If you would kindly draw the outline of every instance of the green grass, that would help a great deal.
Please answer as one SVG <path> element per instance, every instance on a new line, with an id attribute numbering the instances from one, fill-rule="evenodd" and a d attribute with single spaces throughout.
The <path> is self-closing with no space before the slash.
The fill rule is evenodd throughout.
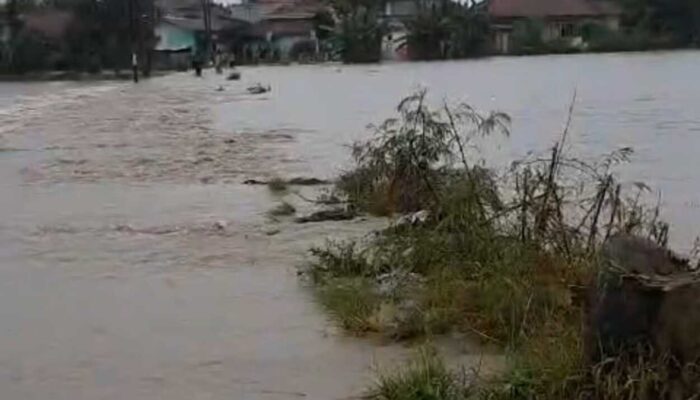
<path id="1" fill-rule="evenodd" d="M 474 146 L 474 140 L 502 127 L 509 118 L 497 113 L 482 116 L 467 106 L 434 110 L 426 107 L 424 91 L 404 100 L 399 107 L 399 117 L 376 127 L 377 137 L 354 146 L 356 168 L 344 174 L 336 183 L 335 194 L 360 212 L 384 215 L 427 210 L 431 218 L 420 224 L 389 227 L 360 242 L 332 243 L 311 250 L 312 261 L 303 272 L 310 277 L 320 302 L 338 325 L 354 335 L 374 331 L 401 340 L 460 330 L 501 346 L 511 362 L 502 376 L 481 387 L 472 395 L 485 399 L 612 399 L 616 394 L 632 400 L 649 390 L 634 387 L 656 381 L 646 371 L 655 365 L 653 358 L 639 363 L 623 362 L 616 367 L 620 374 L 598 373 L 617 369 L 584 364 L 581 325 L 584 304 L 571 289 L 591 283 L 597 271 L 599 246 L 606 236 L 620 232 L 665 240 L 658 214 L 641 204 L 642 190 L 625 195 L 611 168 L 627 160 L 632 149 L 622 148 L 590 164 L 564 154 L 567 132 L 548 154 L 520 161 L 500 177 L 469 157 L 465 149 Z M 462 395 L 450 392 L 448 375 L 434 361 L 425 359 L 394 376 L 382 375 L 373 393 L 376 399 L 452 399 Z M 631 383 L 623 381 L 625 373 L 640 378 Z M 658 387 L 649 393 L 663 393 Z"/>
<path id="2" fill-rule="evenodd" d="M 380 309 L 380 300 L 367 280 L 360 278 L 336 278 L 328 281 L 317 293 L 317 300 L 335 322 L 344 329 L 359 335 L 372 331 L 379 330 L 372 319 Z"/>
<path id="3" fill-rule="evenodd" d="M 373 400 L 466 400 L 470 393 L 471 388 L 467 385 L 465 377 L 449 370 L 444 363 L 434 351 L 427 349 L 421 349 L 402 369 L 388 373 L 379 373 L 376 384 L 368 391 L 366 398 Z"/>

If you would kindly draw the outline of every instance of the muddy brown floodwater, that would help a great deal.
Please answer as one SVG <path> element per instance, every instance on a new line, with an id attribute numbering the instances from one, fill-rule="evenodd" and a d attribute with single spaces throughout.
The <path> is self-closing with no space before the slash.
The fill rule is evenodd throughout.
<path id="1" fill-rule="evenodd" d="M 385 223 L 377 220 L 299 225 L 269 221 L 264 213 L 280 201 L 263 187 L 241 185 L 244 179 L 301 176 L 333 177 L 348 161 L 347 143 L 366 135 L 365 125 L 389 116 L 400 97 L 421 85 L 429 88 L 434 99 L 466 100 L 482 109 L 500 108 L 514 117 L 513 137 L 487 149 L 489 163 L 502 167 L 513 157 L 549 146 L 561 131 L 573 91 L 579 92 L 570 147 L 586 157 L 631 144 L 638 151 L 634 163 L 621 172 L 631 180 L 644 180 L 665 193 L 665 204 L 679 243 L 688 244 L 700 220 L 700 181 L 692 166 L 700 144 L 700 80 L 696 79 L 700 52 L 488 59 L 482 61 L 349 67 L 333 66 L 243 68 L 243 82 L 229 82 L 211 73 L 199 80 L 188 74 L 176 74 L 142 83 L 50 84 L 0 84 L 0 398 L 9 400 L 142 399 L 343 399 L 358 395 L 371 379 L 373 365 L 390 365 L 410 354 L 405 346 L 343 336 L 329 324 L 295 274 L 307 248 L 328 238 L 361 235 Z M 456 337 L 440 344 L 453 363 L 472 367 L 482 359 L 481 350 Z M 247 83 L 270 84 L 273 92 L 255 97 L 244 92 Z M 309 206 L 291 195 L 287 198 L 305 211 Z M 485 355 L 485 364 L 492 365 L 499 357 Z"/>

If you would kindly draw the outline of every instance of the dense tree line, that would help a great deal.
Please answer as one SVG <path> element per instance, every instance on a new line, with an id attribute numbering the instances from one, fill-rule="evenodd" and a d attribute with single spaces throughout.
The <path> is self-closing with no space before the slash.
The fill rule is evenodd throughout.
<path id="1" fill-rule="evenodd" d="M 515 26 L 513 51 L 521 53 L 547 53 L 552 52 L 642 50 L 666 47 L 682 47 L 700 44 L 700 0 L 610 0 L 619 2 L 623 10 L 621 32 L 612 31 L 603 25 L 589 24 L 581 32 L 588 47 L 573 49 L 567 41 L 544 42 L 543 27 L 538 25 L 538 21 L 522 21 Z M 405 28 L 405 37 L 393 38 L 406 48 L 410 59 L 439 59 L 471 57 L 489 53 L 490 24 L 485 1 L 425 0 L 414 0 L 418 11 L 411 19 L 401 21 Z M 380 59 L 382 41 L 387 42 L 391 28 L 382 17 L 386 1 L 378 0 L 329 0 L 333 6 L 339 22 L 336 28 L 336 44 L 341 59 L 346 62 L 372 62 Z"/>
<path id="2" fill-rule="evenodd" d="M 626 27 L 647 32 L 658 35 L 670 35 L 679 45 L 696 44 L 700 41 L 700 0 L 619 0 L 624 8 L 623 23 Z"/>
<path id="3" fill-rule="evenodd" d="M 152 25 L 155 15 L 153 0 L 8 0 L 4 8 L 5 19 L 10 27 L 9 40 L 4 44 L 0 57 L 0 67 L 4 72 L 21 73 L 39 70 L 67 70 L 96 72 L 107 68 L 117 70 L 130 67 L 132 52 L 140 53 L 144 69 L 150 69 L 150 49 L 154 45 Z M 64 31 L 59 37 L 49 37 L 40 30 L 29 29 L 26 25 L 27 16 L 42 12 L 61 12 L 70 17 Z"/>

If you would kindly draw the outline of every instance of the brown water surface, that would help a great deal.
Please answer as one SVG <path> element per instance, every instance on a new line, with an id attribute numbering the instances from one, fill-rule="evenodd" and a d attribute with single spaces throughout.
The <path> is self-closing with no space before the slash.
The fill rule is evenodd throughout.
<path id="1" fill-rule="evenodd" d="M 627 180 L 643 180 L 664 192 L 667 216 L 674 225 L 674 241 L 687 246 L 700 222 L 700 181 L 693 168 L 700 141 L 700 80 L 696 79 L 700 52 L 501 58 L 464 62 L 397 64 L 358 67 L 330 66 L 263 67 L 243 69 L 243 82 L 229 82 L 211 73 L 199 80 L 188 74 L 176 74 L 142 83 L 44 84 L 0 84 L 0 398 L 9 400 L 142 399 L 338 399 L 356 395 L 369 383 L 373 363 L 388 364 L 410 353 L 404 346 L 346 337 L 331 327 L 295 275 L 307 248 L 328 238 L 362 235 L 385 222 L 376 220 L 299 225 L 268 220 L 264 213 L 280 201 L 263 187 L 241 185 L 244 179 L 304 176 L 332 177 L 348 163 L 347 143 L 368 135 L 364 125 L 390 116 L 399 98 L 420 86 L 429 88 L 432 100 L 465 100 L 482 109 L 500 109 L 513 115 L 513 138 L 497 141 L 484 151 L 488 163 L 498 168 L 529 150 L 543 150 L 559 137 L 574 90 L 578 95 L 570 148 L 587 158 L 625 145 L 638 150 L 633 163 L 621 171 Z M 442 343 L 452 362 L 474 367 L 480 352 L 456 339 Z M 271 93 L 253 97 L 245 92 L 245 86 L 258 81 L 273 88 Z M 291 194 L 287 197 L 305 213 L 311 206 Z"/>

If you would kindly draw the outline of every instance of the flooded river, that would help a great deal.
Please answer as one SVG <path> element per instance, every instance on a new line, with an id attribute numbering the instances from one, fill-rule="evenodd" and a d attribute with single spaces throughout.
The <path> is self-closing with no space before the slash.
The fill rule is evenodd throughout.
<path id="1" fill-rule="evenodd" d="M 573 93 L 577 92 L 571 148 L 584 156 L 593 156 L 624 145 L 636 148 L 633 163 L 622 171 L 627 179 L 644 181 L 664 192 L 666 215 L 673 224 L 674 241 L 687 246 L 700 224 L 700 180 L 691 166 L 700 142 L 700 52 L 673 53 L 504 58 L 464 62 L 402 64 L 354 67 L 336 66 L 261 67 L 243 69 L 243 82 L 228 82 L 211 73 L 199 80 L 188 74 L 176 74 L 142 83 L 50 84 L 0 84 L 0 398 L 9 400 L 140 399 L 342 399 L 357 395 L 368 384 L 374 364 L 388 364 L 407 355 L 405 347 L 346 337 L 331 327 L 297 279 L 296 270 L 309 246 L 329 238 L 363 234 L 382 221 L 299 225 L 268 220 L 264 213 L 280 201 L 263 187 L 241 185 L 248 178 L 309 176 L 332 177 L 349 161 L 345 145 L 368 134 L 365 125 L 390 116 L 398 100 L 418 87 L 428 87 L 433 100 L 467 101 L 480 109 L 499 109 L 513 116 L 513 137 L 486 154 L 496 167 L 529 150 L 543 150 L 560 135 Z M 447 343 L 454 359 L 468 366 L 478 362 L 479 350 Z M 256 96 L 245 94 L 245 85 L 259 81 L 272 87 L 272 93 Z M 302 211 L 310 206 L 290 195 Z"/>

